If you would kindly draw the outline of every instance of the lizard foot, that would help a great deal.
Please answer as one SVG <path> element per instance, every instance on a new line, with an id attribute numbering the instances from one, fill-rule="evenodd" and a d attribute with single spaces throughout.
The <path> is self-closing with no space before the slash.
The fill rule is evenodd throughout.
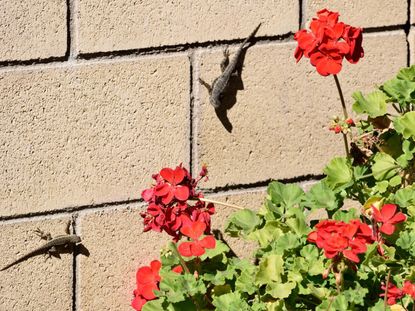
<path id="1" fill-rule="evenodd" d="M 223 51 L 223 55 L 224 57 L 220 65 L 222 73 L 223 72 L 224 72 L 229 63 L 229 58 L 230 54 L 228 46 L 227 45 Z"/>
<path id="2" fill-rule="evenodd" d="M 51 234 L 50 233 L 46 233 L 38 228 L 34 231 L 36 235 L 37 235 L 42 239 L 47 240 L 51 240 L 52 238 Z"/>

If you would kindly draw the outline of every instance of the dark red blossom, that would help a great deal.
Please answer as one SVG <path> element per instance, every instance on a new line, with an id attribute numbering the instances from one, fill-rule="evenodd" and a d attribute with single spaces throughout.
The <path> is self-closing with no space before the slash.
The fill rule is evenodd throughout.
<path id="1" fill-rule="evenodd" d="M 303 29 L 299 30 L 293 37 L 299 43 L 294 53 L 297 63 L 303 56 L 310 59 L 311 63 L 321 75 L 326 76 L 332 74 L 336 74 L 341 71 L 343 58 L 345 58 L 351 63 L 357 63 L 360 58 L 364 56 L 362 45 L 362 29 L 351 26 L 338 21 L 339 14 L 336 12 L 332 12 L 326 9 L 317 12 L 317 18 L 313 18 L 310 24 L 310 31 Z"/>
<path id="2" fill-rule="evenodd" d="M 404 296 L 404 292 L 391 282 L 388 283 L 387 298 L 387 303 L 388 305 L 392 305 L 396 304 L 398 299 L 400 299 Z M 382 283 L 381 289 L 385 292 L 381 294 L 380 293 L 380 297 L 384 297 L 385 295 L 386 290 L 386 286 Z"/>
<path id="3" fill-rule="evenodd" d="M 415 284 L 414 284 L 409 281 L 405 281 L 403 286 L 402 290 L 404 294 L 409 295 L 415 300 Z"/>
<path id="4" fill-rule="evenodd" d="M 406 221 L 406 216 L 401 212 L 396 213 L 397 206 L 393 204 L 386 204 L 382 206 L 380 211 L 374 206 L 372 206 L 373 215 L 373 219 L 377 222 L 381 223 L 380 230 L 383 233 L 389 235 L 393 234 L 395 230 L 395 225 L 402 222 Z"/>
<path id="5" fill-rule="evenodd" d="M 159 273 L 161 266 L 161 261 L 155 260 L 150 263 L 150 266 L 145 266 L 141 267 L 137 270 L 136 277 L 137 287 L 134 291 L 134 298 L 132 302 L 132 306 L 135 310 L 140 311 L 145 303 L 156 298 L 153 290 L 159 290 L 158 285 L 161 279 Z"/>
<path id="6" fill-rule="evenodd" d="M 372 230 L 365 224 L 357 220 L 353 220 L 349 223 L 345 223 L 341 221 L 331 220 L 322 220 L 315 226 L 315 230 L 309 233 L 307 241 L 317 244 L 316 245 L 320 248 L 324 249 L 325 256 L 330 259 L 340 255 L 341 254 L 346 258 L 358 264 L 359 260 L 358 254 L 366 252 L 367 244 L 373 243 Z"/>
<path id="7" fill-rule="evenodd" d="M 192 241 L 183 242 L 178 246 L 178 250 L 181 255 L 187 257 L 196 256 L 200 256 L 204 254 L 206 249 L 213 249 L 216 245 L 216 241 L 213 236 L 209 235 L 199 239 L 204 232 L 206 228 L 206 223 L 199 221 L 195 221 L 189 225 L 181 227 L 181 231 L 185 236 L 189 237 Z"/>
<path id="8" fill-rule="evenodd" d="M 142 198 L 149 203 L 146 211 L 140 214 L 144 219 L 144 231 L 153 230 L 159 232 L 163 231 L 172 236 L 174 241 L 178 241 L 181 235 L 180 228 L 195 221 L 200 221 L 206 224 L 206 233 L 210 233 L 210 217 L 215 211 L 213 204 L 207 204 L 200 200 L 204 195 L 200 192 L 196 192 L 196 186 L 201 179 L 207 179 L 207 168 L 203 166 L 198 179 L 193 179 L 186 169 L 179 165 L 175 169 L 167 168 L 163 168 L 159 173 L 152 176 L 156 183 L 150 188 L 142 191 Z"/>

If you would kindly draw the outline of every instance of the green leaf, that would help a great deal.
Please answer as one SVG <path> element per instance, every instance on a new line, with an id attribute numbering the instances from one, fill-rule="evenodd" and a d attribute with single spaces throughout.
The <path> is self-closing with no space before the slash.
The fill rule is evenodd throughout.
<path id="1" fill-rule="evenodd" d="M 283 207 L 285 210 L 295 206 L 299 204 L 304 197 L 304 192 L 298 185 L 294 184 L 284 184 L 279 182 L 273 181 L 268 186 L 267 192 L 271 200 L 275 205 Z"/>
<path id="2" fill-rule="evenodd" d="M 164 310 L 163 304 L 164 300 L 164 298 L 158 298 L 160 299 L 150 300 L 152 301 L 147 301 L 144 305 L 142 309 L 142 311 L 157 311 Z"/>
<path id="3" fill-rule="evenodd" d="M 193 296 L 197 294 L 204 294 L 206 291 L 206 287 L 201 279 L 196 279 L 193 274 L 182 274 L 180 275 L 169 270 L 161 269 L 160 274 L 162 280 L 159 285 L 160 291 L 166 298 L 169 302 L 174 303 L 180 302 L 185 300 L 187 296 Z"/>
<path id="4" fill-rule="evenodd" d="M 351 185 L 353 181 L 353 172 L 350 164 L 347 158 L 340 157 L 336 157 L 330 161 L 330 162 L 325 168 L 323 172 L 327 175 L 326 182 L 329 187 L 334 190 L 341 190 Z"/>
<path id="5" fill-rule="evenodd" d="M 286 218 L 286 223 L 290 228 L 292 230 L 298 235 L 300 236 L 308 233 L 309 231 L 304 213 L 303 212 L 303 211 L 298 208 L 294 207 L 293 207 L 288 210 L 286 215 L 289 216 L 294 216 L 287 219 Z"/>
<path id="6" fill-rule="evenodd" d="M 359 114 L 365 113 L 369 115 L 369 116 L 373 118 L 387 114 L 387 103 L 388 97 L 382 92 L 378 90 L 368 94 L 364 97 L 360 91 L 353 93 L 352 97 L 357 101 L 353 105 L 353 110 Z"/>
<path id="7" fill-rule="evenodd" d="M 405 139 L 409 139 L 410 138 L 415 139 L 415 111 L 411 111 L 409 112 L 408 112 L 402 116 L 398 117 L 394 120 L 394 126 L 397 132 L 401 134 Z"/>
<path id="8" fill-rule="evenodd" d="M 415 82 L 411 82 L 411 81 L 394 78 L 384 83 L 381 88 L 388 96 L 392 98 L 392 101 L 397 102 L 402 105 L 406 105 L 412 102 L 415 98 Z"/>
<path id="9" fill-rule="evenodd" d="M 410 66 L 412 67 L 403 68 L 400 70 L 397 76 L 398 79 L 410 81 L 415 82 L 415 65 Z"/>
<path id="10" fill-rule="evenodd" d="M 219 240 L 216 240 L 216 245 L 214 249 L 206 249 L 206 253 L 199 257 L 203 261 L 207 259 L 208 258 L 213 258 L 218 255 L 223 254 L 225 255 L 230 249 L 229 248 L 226 244 Z"/>
<path id="11" fill-rule="evenodd" d="M 400 247 L 405 250 L 410 250 L 413 248 L 415 241 L 415 234 L 414 232 L 410 232 L 404 231 L 402 232 L 401 232 L 399 237 L 396 242 L 396 245 Z"/>
<path id="12" fill-rule="evenodd" d="M 262 258 L 259 266 L 259 270 L 256 276 L 255 283 L 260 285 L 275 282 L 281 282 L 281 276 L 284 272 L 284 266 L 283 268 L 284 263 L 282 255 L 271 254 Z"/>
<path id="13" fill-rule="evenodd" d="M 334 213 L 332 217 L 332 218 L 336 220 L 341 221 L 348 223 L 350 220 L 358 218 L 358 212 L 355 208 L 351 208 L 347 210 L 339 210 Z"/>
<path id="14" fill-rule="evenodd" d="M 245 292 L 249 294 L 252 294 L 256 292 L 258 288 L 253 281 L 257 272 L 257 266 L 256 266 L 252 264 L 248 264 L 250 265 L 244 267 L 241 271 L 241 273 L 237 278 L 235 284 L 235 289 L 241 292 Z"/>
<path id="15" fill-rule="evenodd" d="M 280 254 L 284 254 L 284 252 L 294 249 L 301 245 L 299 239 L 297 235 L 291 232 L 288 232 L 283 235 L 276 241 L 273 244 L 273 248 L 276 252 Z"/>
<path id="16" fill-rule="evenodd" d="M 296 287 L 296 283 L 294 282 L 289 282 L 285 283 L 269 283 L 266 287 L 266 292 L 276 299 L 282 299 L 286 298 L 290 295 L 292 290 Z"/>
<path id="17" fill-rule="evenodd" d="M 327 210 L 334 210 L 339 208 L 340 203 L 336 196 L 335 192 L 324 182 L 320 181 L 311 187 L 310 191 L 306 195 L 306 205 L 313 210 L 323 208 Z"/>
<path id="18" fill-rule="evenodd" d="M 384 311 L 385 309 L 384 305 L 384 301 L 383 299 L 379 299 L 376 304 L 372 307 L 369 308 L 368 311 Z M 389 309 L 390 311 L 390 308 Z"/>
<path id="19" fill-rule="evenodd" d="M 394 203 L 401 207 L 408 207 L 412 205 L 415 205 L 415 190 L 414 186 L 410 186 L 405 188 L 404 188 L 397 191 L 394 196 Z"/>
<path id="20" fill-rule="evenodd" d="M 374 160 L 374 164 L 372 166 L 372 171 L 373 175 L 376 180 L 382 180 L 389 179 L 396 175 L 397 173 L 397 164 L 393 158 L 389 155 L 381 152 L 376 154 L 373 160 Z"/>
<path id="21" fill-rule="evenodd" d="M 246 301 L 241 297 L 240 293 L 236 292 L 232 292 L 232 293 L 225 294 L 220 296 L 214 296 L 213 299 L 212 303 L 216 308 L 217 311 L 248 311 L 251 309 L 250 308 Z"/>
<path id="22" fill-rule="evenodd" d="M 281 236 L 283 235 L 283 231 L 279 228 L 279 222 L 277 221 L 267 221 L 263 228 L 256 230 L 249 234 L 248 238 L 254 240 L 258 241 L 261 247 L 265 247 L 269 245 L 271 241 L 275 241 L 276 240 Z"/>
<path id="23" fill-rule="evenodd" d="M 245 210 L 238 211 L 232 214 L 228 220 L 226 226 L 225 232 L 229 233 L 233 237 L 239 236 L 241 231 L 246 235 L 253 231 L 260 223 L 260 219 L 257 214 L 253 211 L 249 209 L 243 209 Z"/>
<path id="24" fill-rule="evenodd" d="M 355 282 L 356 286 L 352 290 L 352 288 L 345 290 L 343 290 L 343 294 L 348 302 L 353 304 L 358 305 L 364 306 L 365 301 L 364 300 L 365 296 L 367 295 L 369 291 L 367 288 L 363 288 L 358 282 Z"/>

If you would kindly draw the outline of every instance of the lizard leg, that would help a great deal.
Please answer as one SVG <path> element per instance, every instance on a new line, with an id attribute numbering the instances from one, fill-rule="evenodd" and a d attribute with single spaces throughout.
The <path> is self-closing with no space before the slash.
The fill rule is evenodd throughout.
<path id="1" fill-rule="evenodd" d="M 212 87 L 206 82 L 200 78 L 199 77 L 199 82 L 204 86 L 205 86 L 209 93 L 210 94 L 212 90 Z"/>
<path id="2" fill-rule="evenodd" d="M 220 65 L 222 73 L 224 72 L 229 63 L 229 57 L 230 55 L 228 47 L 224 47 L 226 48 L 223 51 L 223 55 L 224 57 Z"/>
<path id="3" fill-rule="evenodd" d="M 49 233 L 47 233 L 43 231 L 38 228 L 34 231 L 35 233 L 35 234 L 39 236 L 42 239 L 47 240 L 51 240 L 52 238 L 51 234 Z"/>

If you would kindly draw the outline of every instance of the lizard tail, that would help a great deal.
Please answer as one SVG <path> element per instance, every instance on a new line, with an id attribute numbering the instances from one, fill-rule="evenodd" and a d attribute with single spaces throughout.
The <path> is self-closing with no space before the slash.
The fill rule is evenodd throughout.
<path id="1" fill-rule="evenodd" d="M 244 46 L 248 41 L 252 39 L 257 32 L 260 27 L 262 23 L 259 23 L 257 26 L 247 38 L 243 41 L 242 46 Z"/>

